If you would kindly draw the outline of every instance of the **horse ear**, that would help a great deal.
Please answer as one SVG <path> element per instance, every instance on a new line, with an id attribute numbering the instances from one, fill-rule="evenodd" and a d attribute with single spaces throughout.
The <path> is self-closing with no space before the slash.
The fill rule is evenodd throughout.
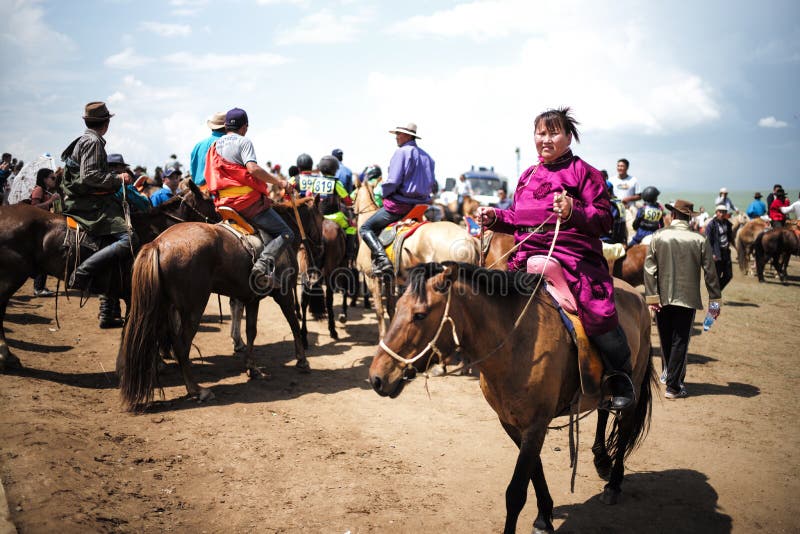
<path id="1" fill-rule="evenodd" d="M 194 179 L 187 178 L 185 181 L 185 186 L 191 191 L 194 196 L 201 197 L 202 193 L 198 187 L 193 180 Z"/>
<path id="2" fill-rule="evenodd" d="M 321 199 L 321 196 L 318 194 L 314 196 L 314 208 L 317 210 Z"/>

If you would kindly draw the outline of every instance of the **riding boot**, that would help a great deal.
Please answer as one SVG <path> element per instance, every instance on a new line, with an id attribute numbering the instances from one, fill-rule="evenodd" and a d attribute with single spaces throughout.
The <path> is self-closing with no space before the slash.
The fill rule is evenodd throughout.
<path id="1" fill-rule="evenodd" d="M 123 324 L 118 311 L 115 317 L 115 308 L 119 309 L 118 299 L 112 298 L 105 295 L 100 295 L 99 299 L 100 303 L 99 314 L 99 326 L 102 329 L 117 328 L 123 327 Z M 117 301 L 115 306 L 115 300 Z"/>
<path id="2" fill-rule="evenodd" d="M 372 276 L 394 276 L 394 270 L 392 263 L 387 256 L 383 246 L 373 232 L 363 232 L 361 235 L 362 239 L 372 252 Z"/>
<path id="3" fill-rule="evenodd" d="M 250 277 L 255 282 L 262 288 L 273 288 L 278 287 L 275 278 L 275 269 L 278 257 L 291 245 L 291 241 L 288 235 L 283 234 L 268 242 L 264 247 L 259 257 L 252 267 Z M 262 240 L 264 236 L 262 232 Z"/>
<path id="4" fill-rule="evenodd" d="M 72 289 L 87 290 L 91 285 L 91 280 L 100 273 L 111 263 L 116 259 L 125 257 L 130 254 L 131 241 L 128 235 L 124 233 L 124 237 L 99 250 L 82 262 L 72 274 L 68 284 L 68 288 Z"/>
<path id="5" fill-rule="evenodd" d="M 609 384 L 611 392 L 611 401 L 609 409 L 618 411 L 628 408 L 634 401 L 634 392 L 631 377 L 632 371 L 629 346 L 624 332 L 619 324 L 615 329 L 603 334 L 589 337 L 601 354 L 606 370 L 606 380 Z"/>

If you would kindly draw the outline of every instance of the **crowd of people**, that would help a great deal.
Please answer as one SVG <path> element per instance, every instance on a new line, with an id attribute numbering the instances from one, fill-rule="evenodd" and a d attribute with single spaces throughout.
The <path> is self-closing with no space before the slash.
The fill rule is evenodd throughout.
<path id="1" fill-rule="evenodd" d="M 544 111 L 534 121 L 534 138 L 540 161 L 523 172 L 513 196 L 501 189 L 496 205 L 477 208 L 477 220 L 491 230 L 513 234 L 519 247 L 508 263 L 509 270 L 525 270 L 530 257 L 547 253 L 554 238 L 555 216 L 563 226 L 551 255 L 561 263 L 585 330 L 600 351 L 610 378 L 610 409 L 623 410 L 633 403 L 630 350 L 617 316 L 612 280 L 603 252 L 603 243 L 630 246 L 649 243 L 645 271 L 645 294 L 656 319 L 665 361 L 666 398 L 684 398 L 685 357 L 695 310 L 703 308 L 699 291 L 702 270 L 711 302 L 709 313 L 718 316 L 721 293 L 732 277 L 730 246 L 734 238 L 730 218 L 737 210 L 724 187 L 715 201 L 714 216 L 680 199 L 662 206 L 658 200 L 661 191 L 629 174 L 630 162 L 624 158 L 617 160 L 616 177 L 596 169 L 571 152 L 572 141 L 579 142 L 578 124 L 568 108 Z M 81 261 L 67 283 L 70 288 L 90 291 L 93 279 L 113 260 L 129 261 L 138 244 L 126 221 L 123 204 L 143 212 L 167 202 L 177 194 L 181 180 L 188 177 L 211 195 L 217 208 L 232 208 L 252 223 L 266 243 L 254 263 L 249 277 L 260 287 L 276 287 L 276 261 L 296 237 L 291 227 L 271 208 L 274 201 L 294 194 L 320 196 L 323 215 L 337 223 L 346 235 L 350 255 L 355 249 L 356 231 L 350 207 L 355 194 L 353 173 L 343 162 L 344 153 L 338 147 L 315 163 L 309 154 L 301 153 L 285 177 L 279 164 L 258 165 L 254 144 L 247 136 L 250 118 L 242 108 L 212 114 L 206 122 L 211 134 L 194 145 L 187 170 L 174 153 L 151 176 L 143 166 L 129 167 L 121 154 L 105 154 L 105 137 L 113 116 L 104 102 L 87 103 L 83 118 L 86 128 L 61 154 L 62 168 L 39 170 L 29 202 L 38 208 L 68 214 L 101 243 L 98 251 Z M 436 188 L 435 160 L 419 146 L 416 123 L 390 129 L 397 146 L 385 178 L 379 165 L 368 165 L 357 177 L 372 184 L 379 209 L 361 227 L 357 235 L 372 254 L 372 276 L 392 277 L 394 268 L 377 236 L 388 225 L 402 219 L 418 204 L 430 204 Z M 800 200 L 790 205 L 783 188 L 777 183 L 764 204 L 758 191 L 744 213 L 750 218 L 768 218 L 775 228 L 783 225 L 789 214 L 800 215 Z M 24 164 L 4 153 L 0 165 L 0 186 L 4 191 Z M 102 300 L 101 328 L 122 325 L 118 302 Z M 469 182 L 462 176 L 457 184 L 458 204 L 472 194 Z M 35 276 L 36 296 L 50 296 L 44 276 Z"/>

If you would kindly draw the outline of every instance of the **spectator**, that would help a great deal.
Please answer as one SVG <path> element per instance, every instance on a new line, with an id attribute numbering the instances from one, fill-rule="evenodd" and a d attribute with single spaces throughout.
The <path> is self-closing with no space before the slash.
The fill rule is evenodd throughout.
<path id="1" fill-rule="evenodd" d="M 708 244 L 712 251 L 712 256 L 715 263 L 716 271 L 719 279 L 720 291 L 722 291 L 732 278 L 732 267 L 730 246 L 733 242 L 733 233 L 732 226 L 729 220 L 730 215 L 725 204 L 721 204 L 715 207 L 715 217 L 710 220 L 706 227 L 705 233 Z"/>
<path id="2" fill-rule="evenodd" d="M 182 172 L 178 169 L 174 167 L 169 167 L 164 171 L 163 178 L 163 184 L 162 188 L 150 197 L 150 201 L 153 207 L 159 206 L 174 196 L 177 192 L 182 176 Z"/>
<path id="3" fill-rule="evenodd" d="M 343 185 L 347 193 L 349 194 L 353 191 L 354 185 L 353 187 L 352 171 L 342 163 L 343 159 L 343 150 L 337 148 L 332 151 L 332 155 L 339 161 L 339 167 L 336 174 L 337 180 Z"/>
<path id="4" fill-rule="evenodd" d="M 756 192 L 754 196 L 754 200 L 751 202 L 746 211 L 747 216 L 751 219 L 755 219 L 761 217 L 767 213 L 767 208 L 764 202 L 761 200 L 762 196 L 760 192 Z"/>
<path id="5" fill-rule="evenodd" d="M 736 208 L 732 202 L 728 197 L 728 189 L 724 187 L 719 190 L 719 196 L 716 198 L 715 205 L 725 205 L 729 214 L 737 211 Z"/>
<path id="6" fill-rule="evenodd" d="M 782 186 L 779 184 L 775 184 L 773 187 L 772 191 L 767 197 L 767 199 L 766 204 L 768 211 L 771 206 L 776 194 L 778 190 L 782 189 Z"/>
<path id="7" fill-rule="evenodd" d="M 473 192 L 471 185 L 464 174 L 460 174 L 459 180 L 456 184 L 457 202 L 457 210 L 460 215 L 465 215 L 463 208 L 464 202 L 466 198 L 472 198 Z"/>
<path id="8" fill-rule="evenodd" d="M 709 217 L 708 213 L 703 206 L 701 206 L 696 216 L 692 218 L 691 225 L 695 228 L 692 228 L 700 233 L 704 233 Z"/>
<path id="9" fill-rule="evenodd" d="M 169 158 L 166 162 L 164 166 L 164 171 L 171 168 L 182 171 L 183 164 L 178 161 L 176 154 L 171 154 Z"/>
<path id="10" fill-rule="evenodd" d="M 626 209 L 624 203 L 614 195 L 614 189 L 612 183 L 607 178 L 608 175 L 606 171 L 600 171 L 602 175 L 606 177 L 605 182 L 611 207 L 612 225 L 610 232 L 605 235 L 601 235 L 600 239 L 605 243 L 613 244 L 618 243 L 624 245 L 628 242 L 627 235 L 628 237 L 626 214 Z"/>
<path id="11" fill-rule="evenodd" d="M 610 179 L 614 189 L 614 196 L 622 200 L 627 209 L 632 207 L 636 201 L 641 199 L 641 186 L 636 178 L 628 174 L 629 162 L 626 158 L 620 158 L 617 163 L 617 168 L 618 176 Z"/>
<path id="12" fill-rule="evenodd" d="M 6 198 L 7 194 L 6 190 L 9 183 L 9 179 L 13 170 L 12 157 L 11 153 L 3 153 L 0 162 L 0 201 Z"/>
<path id="13" fill-rule="evenodd" d="M 495 206 L 496 208 L 501 209 L 509 209 L 512 204 L 512 200 L 507 197 L 507 192 L 503 189 L 498 189 L 497 191 L 498 201 Z"/>
<path id="14" fill-rule="evenodd" d="M 774 199 L 770 205 L 769 210 L 769 217 L 772 223 L 773 228 L 779 228 L 784 227 L 786 218 L 787 218 L 781 208 L 789 206 L 789 201 L 786 197 L 785 191 L 781 188 L 776 191 Z"/>
<path id="15" fill-rule="evenodd" d="M 693 210 L 693 204 L 684 200 L 676 200 L 674 205 L 666 204 L 673 217 L 671 225 L 654 234 L 648 249 L 644 269 L 645 300 L 655 314 L 662 352 L 663 370 L 660 381 L 666 384 L 665 397 L 669 399 L 683 398 L 688 395 L 684 382 L 686 371 L 686 356 L 696 309 L 702 309 L 699 274 L 701 270 L 705 273 L 705 283 L 709 297 L 709 313 L 717 317 L 720 309 L 711 307 L 712 302 L 720 303 L 721 293 L 711 250 L 706 240 L 689 229 L 689 222 L 696 214 Z"/>
<path id="16" fill-rule="evenodd" d="M 199 186 L 205 185 L 205 168 L 207 152 L 213 143 L 225 134 L 225 113 L 221 112 L 216 112 L 205 122 L 211 131 L 211 135 L 203 140 L 199 141 L 194 147 L 190 156 L 190 170 L 193 181 Z"/>
<path id="17" fill-rule="evenodd" d="M 788 215 L 794 213 L 794 220 L 800 220 L 800 199 L 793 203 L 789 206 L 781 207 L 780 209 L 783 214 Z"/>
<path id="18" fill-rule="evenodd" d="M 37 172 L 36 181 L 36 185 L 31 193 L 30 199 L 33 206 L 49 211 L 60 213 L 61 209 L 61 198 L 58 192 L 58 178 L 52 169 L 42 168 Z M 39 297 L 50 297 L 55 294 L 46 288 L 47 273 L 40 273 L 34 277 L 34 296 Z"/>

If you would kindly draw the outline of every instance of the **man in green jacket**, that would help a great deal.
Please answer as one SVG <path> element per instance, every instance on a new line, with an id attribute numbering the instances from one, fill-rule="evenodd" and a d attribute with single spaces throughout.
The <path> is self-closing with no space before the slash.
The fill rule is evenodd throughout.
<path id="1" fill-rule="evenodd" d="M 124 184 L 124 174 L 118 174 L 109 170 L 103 135 L 108 131 L 111 116 L 104 102 L 91 102 L 85 106 L 84 120 L 86 127 L 84 134 L 74 140 L 62 154 L 65 169 L 63 187 L 65 192 L 64 213 L 74 218 L 87 233 L 99 239 L 104 246 L 80 264 L 71 277 L 68 284 L 70 288 L 85 290 L 90 288 L 92 279 L 101 273 L 115 260 L 130 258 L 132 245 L 121 203 L 114 195 Z"/>

